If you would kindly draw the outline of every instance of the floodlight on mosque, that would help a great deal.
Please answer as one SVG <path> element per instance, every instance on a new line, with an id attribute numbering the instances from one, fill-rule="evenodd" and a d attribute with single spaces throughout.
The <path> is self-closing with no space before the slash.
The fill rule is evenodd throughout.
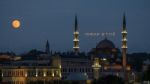
<path id="1" fill-rule="evenodd" d="M 52 74 L 52 77 L 54 77 L 54 71 Z"/>
<path id="2" fill-rule="evenodd" d="M 46 77 L 46 72 L 44 72 L 43 76 Z"/>
<path id="3" fill-rule="evenodd" d="M 91 66 L 95 69 L 98 69 L 102 66 L 97 63 L 95 63 L 95 64 Z"/>
<path id="4" fill-rule="evenodd" d="M 60 70 L 61 69 L 61 65 L 59 65 Z"/>
<path id="5" fill-rule="evenodd" d="M 25 73 L 25 77 L 27 77 L 27 73 Z"/>
<path id="6" fill-rule="evenodd" d="M 1 75 L 3 78 L 3 71 Z"/>
<path id="7" fill-rule="evenodd" d="M 101 60 L 105 61 L 108 59 L 104 58 Z"/>

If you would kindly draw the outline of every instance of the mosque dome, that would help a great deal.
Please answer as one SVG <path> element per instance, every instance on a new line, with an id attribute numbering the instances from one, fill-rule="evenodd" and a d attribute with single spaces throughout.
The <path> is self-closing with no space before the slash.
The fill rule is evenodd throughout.
<path id="1" fill-rule="evenodd" d="M 114 43 L 106 38 L 105 39 L 101 41 L 97 44 L 96 48 L 115 48 L 115 47 Z"/>

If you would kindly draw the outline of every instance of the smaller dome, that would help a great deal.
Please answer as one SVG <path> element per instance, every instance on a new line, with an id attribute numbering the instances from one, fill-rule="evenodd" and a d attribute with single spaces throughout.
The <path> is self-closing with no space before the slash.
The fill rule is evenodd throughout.
<path id="1" fill-rule="evenodd" d="M 100 41 L 96 47 L 97 48 L 115 48 L 115 47 L 114 43 L 106 38 L 104 40 Z"/>

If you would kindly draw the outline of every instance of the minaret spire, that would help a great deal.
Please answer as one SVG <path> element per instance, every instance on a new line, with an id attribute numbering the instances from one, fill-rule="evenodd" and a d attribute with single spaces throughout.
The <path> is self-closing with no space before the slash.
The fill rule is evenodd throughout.
<path id="1" fill-rule="evenodd" d="M 75 53 L 78 53 L 79 51 L 79 35 L 78 28 L 77 15 L 75 15 L 75 22 L 74 35 L 74 41 L 73 39 L 74 44 L 73 48 Z"/>
<path id="2" fill-rule="evenodd" d="M 126 21 L 125 12 L 123 15 L 123 30 L 127 29 L 126 28 Z"/>
<path id="3" fill-rule="evenodd" d="M 46 45 L 46 49 L 45 50 L 46 54 L 50 54 L 50 49 L 48 40 L 47 39 Z"/>
<path id="4" fill-rule="evenodd" d="M 75 15 L 75 31 L 78 31 L 78 26 L 77 15 Z"/>

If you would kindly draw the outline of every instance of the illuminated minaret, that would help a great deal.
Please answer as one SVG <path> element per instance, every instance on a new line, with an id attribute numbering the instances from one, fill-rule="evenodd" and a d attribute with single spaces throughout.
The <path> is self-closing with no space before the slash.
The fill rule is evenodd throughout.
<path id="1" fill-rule="evenodd" d="M 75 16 L 75 26 L 74 30 L 75 28 L 74 33 L 74 39 L 73 40 L 74 44 L 73 48 L 75 53 L 78 53 L 79 51 L 79 38 L 78 40 L 79 36 L 78 27 L 77 16 Z"/>
<path id="2" fill-rule="evenodd" d="M 126 59 L 127 46 L 127 33 L 126 26 L 126 22 L 125 13 L 123 16 L 123 22 L 122 35 L 122 63 L 125 71 L 126 70 L 126 66 L 127 62 L 126 64 L 127 59 L 126 61 L 127 57 Z"/>

